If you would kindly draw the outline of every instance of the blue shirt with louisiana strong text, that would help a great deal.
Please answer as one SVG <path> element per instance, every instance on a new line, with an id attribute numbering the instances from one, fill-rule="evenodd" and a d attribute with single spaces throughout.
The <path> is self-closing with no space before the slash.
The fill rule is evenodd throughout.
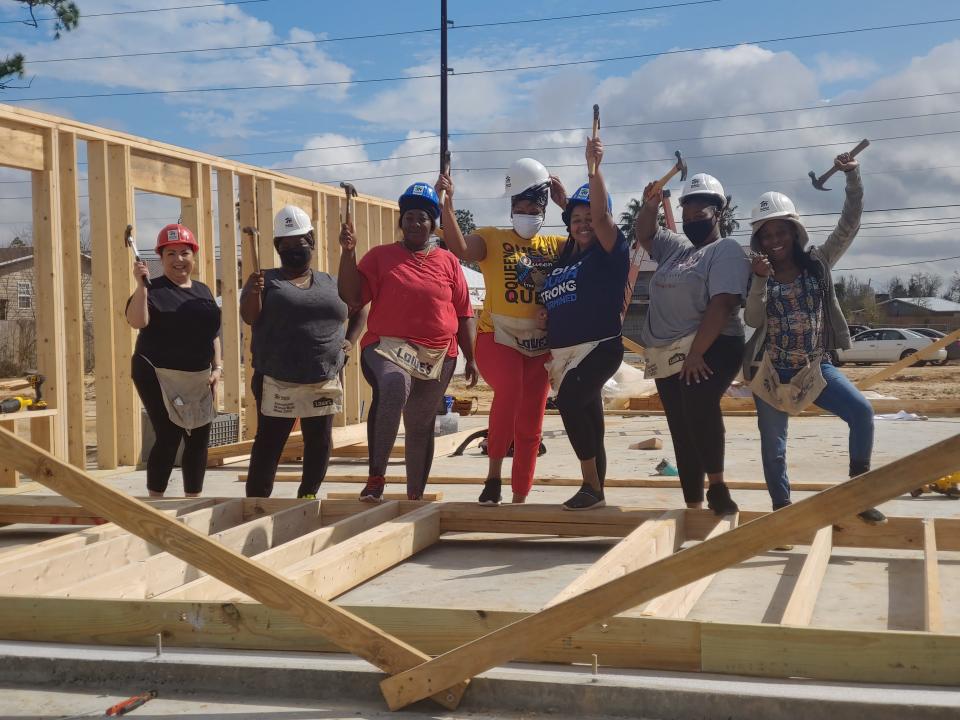
<path id="1" fill-rule="evenodd" d="M 563 254 L 547 277 L 541 295 L 548 317 L 547 330 L 549 347 L 562 348 L 619 336 L 622 328 L 621 314 L 623 307 L 629 268 L 629 245 L 624 235 L 619 231 L 613 251 L 607 253 L 598 242 L 585 252 L 570 256 Z"/>

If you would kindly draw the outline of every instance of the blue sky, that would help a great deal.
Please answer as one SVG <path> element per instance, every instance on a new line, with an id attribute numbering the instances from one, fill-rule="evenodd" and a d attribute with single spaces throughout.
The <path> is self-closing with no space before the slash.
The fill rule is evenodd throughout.
<path id="1" fill-rule="evenodd" d="M 954 204 L 960 179 L 960 135 L 931 135 L 960 129 L 960 95 L 717 120 L 661 124 L 665 121 L 960 91 L 960 22 L 774 43 L 756 41 L 845 29 L 960 17 L 958 4 L 935 0 L 857 2 L 724 0 L 684 6 L 564 20 L 450 31 L 450 64 L 458 73 L 527 65 L 554 65 L 592 59 L 755 41 L 737 48 L 515 72 L 451 76 L 451 132 L 451 143 L 458 202 L 484 223 L 506 224 L 508 208 L 499 196 L 503 172 L 496 169 L 523 155 L 535 156 L 560 175 L 571 190 L 583 181 L 582 130 L 545 131 L 589 125 L 591 104 L 600 102 L 604 124 L 662 123 L 605 130 L 607 172 L 617 211 L 651 179 L 666 170 L 674 148 L 691 157 L 691 171 L 711 172 L 724 182 L 744 216 L 759 193 L 775 188 L 791 195 L 809 219 L 815 243 L 826 235 L 842 200 L 841 192 L 818 193 L 803 181 L 809 168 L 826 169 L 840 146 L 735 155 L 756 150 L 918 134 L 926 137 L 876 142 L 863 156 L 868 209 Z M 26 53 L 31 88 L 0 91 L 0 100 L 218 154 L 263 153 L 241 159 L 323 181 L 354 180 L 361 191 L 393 198 L 409 183 L 435 175 L 437 139 L 417 139 L 438 131 L 438 79 L 363 84 L 366 79 L 437 73 L 440 37 L 436 31 L 371 39 L 206 53 L 31 64 L 32 59 L 304 41 L 437 27 L 440 3 L 267 1 L 193 10 L 92 17 L 94 13 L 213 2 L 209 0 L 77 0 L 85 17 L 77 30 L 51 41 L 48 23 L 39 30 L 14 23 L 0 24 L 0 48 Z M 956 208 L 873 213 L 842 266 L 865 267 L 956 255 Z M 589 4 L 560 0 L 519 3 L 450 1 L 449 15 L 458 26 L 675 4 L 675 0 L 604 0 Z M 85 99 L 19 100 L 82 94 L 311 82 L 343 82 L 328 87 Z M 876 280 L 921 269 L 950 275 L 960 264 L 951 262 L 860 272 Z M 0 201 L 0 244 L 28 210 L 14 201 Z M 169 213 L 169 202 L 150 198 L 138 202 L 138 217 Z M 0 0 L 0 21 L 22 17 L 16 3 Z M 318 151 L 304 148 L 398 140 L 404 141 Z M 18 184 L 0 184 L 0 196 L 18 196 Z"/>

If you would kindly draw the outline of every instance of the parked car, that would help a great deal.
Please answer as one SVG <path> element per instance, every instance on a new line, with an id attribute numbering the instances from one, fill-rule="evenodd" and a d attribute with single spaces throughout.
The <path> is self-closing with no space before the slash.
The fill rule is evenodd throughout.
<path id="1" fill-rule="evenodd" d="M 960 358 L 960 340 L 956 340 L 946 346 L 947 357 L 942 361 L 940 361 L 936 364 L 944 365 L 948 362 Z M 908 328 L 912 331 L 930 338 L 936 341 L 946 336 L 946 333 L 931 328 Z"/>
<path id="2" fill-rule="evenodd" d="M 869 325 L 852 324 L 847 326 L 848 327 L 851 338 L 856 335 L 860 333 L 871 329 Z"/>
<path id="3" fill-rule="evenodd" d="M 867 330 L 858 334 L 851 339 L 851 348 L 846 350 L 838 350 L 833 359 L 836 364 L 847 362 L 859 363 L 888 362 L 895 362 L 912 354 L 932 343 L 932 339 L 907 329 L 889 328 Z M 945 360 L 947 356 L 946 350 L 940 349 L 927 360 L 919 361 L 918 365 Z"/>

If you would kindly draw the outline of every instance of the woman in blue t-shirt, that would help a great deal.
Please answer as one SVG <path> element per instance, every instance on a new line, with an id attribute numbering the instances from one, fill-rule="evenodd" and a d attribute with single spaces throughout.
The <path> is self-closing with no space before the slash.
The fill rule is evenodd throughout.
<path id="1" fill-rule="evenodd" d="M 556 401 L 565 429 L 581 465 L 583 484 L 579 491 L 562 505 L 565 510 L 585 510 L 605 506 L 603 486 L 606 471 L 602 387 L 621 365 L 623 354 L 621 335 L 622 315 L 629 264 L 629 245 L 611 216 L 612 207 L 599 166 L 604 153 L 600 139 L 587 140 L 586 155 L 590 179 L 568 201 L 562 216 L 570 234 L 565 246 L 544 284 L 541 296 L 547 311 L 547 334 L 552 356 L 548 366 L 552 388 L 557 391 Z"/>

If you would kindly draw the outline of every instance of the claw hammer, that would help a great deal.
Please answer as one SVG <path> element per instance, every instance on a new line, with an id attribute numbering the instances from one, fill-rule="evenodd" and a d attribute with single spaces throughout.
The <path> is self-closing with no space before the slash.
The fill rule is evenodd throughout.
<path id="1" fill-rule="evenodd" d="M 354 199 L 358 194 L 354 186 L 348 182 L 340 182 L 340 187 L 344 189 L 346 200 L 346 219 L 345 221 L 348 226 L 352 227 L 352 223 L 354 206 Z"/>
<path id="2" fill-rule="evenodd" d="M 812 169 L 808 174 L 811 179 L 813 185 L 817 190 L 826 191 L 831 189 L 824 187 L 825 181 L 829 179 L 839 169 L 835 165 L 818 177 Z M 864 139 L 854 147 L 850 152 L 850 156 L 854 157 L 871 144 L 868 139 Z"/>
<path id="3" fill-rule="evenodd" d="M 142 262 L 137 249 L 134 236 L 134 229 L 132 224 L 128 224 L 125 230 L 124 239 L 125 245 L 131 249 L 136 262 Z M 152 286 L 148 276 L 143 276 L 141 280 L 145 288 L 149 288 Z"/>

